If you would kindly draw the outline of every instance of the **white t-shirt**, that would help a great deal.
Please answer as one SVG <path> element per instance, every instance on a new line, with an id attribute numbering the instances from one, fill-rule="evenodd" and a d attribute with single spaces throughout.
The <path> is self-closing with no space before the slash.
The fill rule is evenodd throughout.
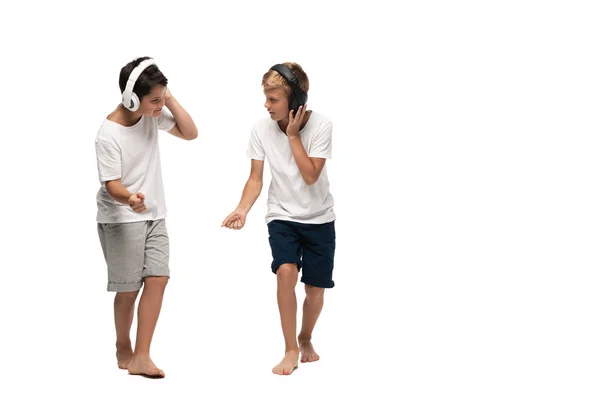
<path id="1" fill-rule="evenodd" d="M 99 130 L 95 141 L 99 178 L 101 186 L 97 194 L 97 223 L 120 223 L 164 219 L 167 213 L 165 201 L 158 142 L 158 129 L 167 131 L 173 128 L 176 122 L 172 114 L 163 108 L 161 115 L 156 118 L 143 116 L 135 125 L 126 127 L 108 119 L 104 120 Z M 111 197 L 105 188 L 104 181 L 120 179 L 124 187 L 132 194 L 142 192 L 145 196 L 145 202 L 147 209 L 144 213 L 135 213 L 129 205 L 120 203 Z"/>
<path id="2" fill-rule="evenodd" d="M 334 200 L 329 190 L 329 183 L 325 165 L 317 181 L 310 186 L 305 183 L 292 153 L 288 138 L 275 121 L 265 118 L 256 123 L 252 130 L 247 152 L 247 156 L 252 159 L 262 160 L 266 157 L 269 164 L 272 177 L 268 193 L 266 221 L 268 223 L 275 219 L 306 223 L 318 224 L 330 222 L 336 219 L 333 209 Z M 301 141 L 309 157 L 330 159 L 332 154 L 332 123 L 328 118 L 313 111 L 306 125 L 299 132 Z"/>

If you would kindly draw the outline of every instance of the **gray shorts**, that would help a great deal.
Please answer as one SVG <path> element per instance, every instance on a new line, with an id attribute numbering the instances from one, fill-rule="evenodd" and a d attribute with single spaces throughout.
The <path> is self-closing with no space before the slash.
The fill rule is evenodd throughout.
<path id="1" fill-rule="evenodd" d="M 113 292 L 125 292 L 136 291 L 140 289 L 144 278 L 150 276 L 170 276 L 169 263 L 169 240 L 166 227 L 165 220 L 161 220 L 126 223 L 98 223 L 98 232 L 104 255 L 108 268 L 108 283 L 107 290 Z"/>

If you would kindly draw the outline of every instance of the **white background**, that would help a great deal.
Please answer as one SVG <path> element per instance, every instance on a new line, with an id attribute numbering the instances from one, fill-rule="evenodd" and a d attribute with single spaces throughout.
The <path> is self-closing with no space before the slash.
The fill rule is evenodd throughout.
<path id="1" fill-rule="evenodd" d="M 1 30 L 2 186 L 0 398 L 128 399 L 323 398 L 466 399 L 599 399 L 600 348 L 598 244 L 600 239 L 598 110 L 600 105 L 599 14 L 591 1 L 452 1 L 386 2 L 268 1 L 170 2 L 22 2 L 3 5 Z M 111 294 L 106 292 L 106 269 L 95 227 L 97 179 L 94 139 L 101 122 L 119 104 L 119 69 L 137 56 L 153 56 L 168 79 L 173 94 L 193 116 L 201 135 L 191 143 L 163 134 L 160 141 L 169 217 L 172 274 L 152 348 L 152 357 L 168 376 L 160 381 L 131 376 L 116 367 Z M 243 230 L 230 232 L 219 225 L 237 204 L 250 167 L 245 151 L 252 123 L 265 116 L 260 80 L 271 64 L 298 61 L 310 76 L 309 107 L 329 117 L 334 123 L 334 158 L 327 163 L 337 218 L 336 287 L 326 293 L 326 305 L 313 337 L 322 361 L 301 367 L 287 378 L 269 372 L 284 354 L 265 222 L 266 185 Z"/>

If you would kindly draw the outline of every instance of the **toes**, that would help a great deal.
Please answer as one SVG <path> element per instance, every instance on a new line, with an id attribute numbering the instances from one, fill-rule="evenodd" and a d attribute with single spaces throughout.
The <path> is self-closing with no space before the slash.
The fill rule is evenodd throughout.
<path id="1" fill-rule="evenodd" d="M 275 367 L 272 370 L 273 373 L 279 375 L 291 375 L 291 374 L 295 368 L 296 367 L 284 367 L 279 365 Z"/>
<path id="2" fill-rule="evenodd" d="M 319 356 L 315 354 L 310 354 L 312 355 L 306 355 L 302 356 L 301 361 L 301 362 L 305 363 L 306 362 L 312 362 L 317 361 L 321 358 Z"/>
<path id="3" fill-rule="evenodd" d="M 146 377 L 155 379 L 159 378 L 163 378 L 165 377 L 165 373 L 161 370 L 160 369 L 156 369 L 156 370 L 149 371 L 145 373 L 144 373 L 140 375 L 146 376 Z"/>
<path id="4" fill-rule="evenodd" d="M 300 360 L 302 363 L 309 362 L 313 362 L 319 360 L 320 358 L 317 354 L 313 353 L 311 354 L 304 354 L 302 355 Z"/>

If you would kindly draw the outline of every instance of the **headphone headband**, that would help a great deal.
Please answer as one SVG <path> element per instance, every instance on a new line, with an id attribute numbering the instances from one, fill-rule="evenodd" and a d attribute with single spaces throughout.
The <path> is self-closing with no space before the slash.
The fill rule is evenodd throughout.
<path id="1" fill-rule="evenodd" d="M 277 72 L 285 78 L 288 83 L 292 86 L 294 86 L 298 85 L 298 81 L 294 74 L 293 73 L 290 68 L 283 64 L 277 64 L 273 66 L 272 65 L 271 69 Z"/>
<path id="2" fill-rule="evenodd" d="M 133 99 L 134 95 L 133 89 L 139 77 L 145 69 L 152 65 L 156 65 L 155 60 L 150 58 L 143 61 L 137 66 L 133 69 L 129 77 L 124 91 L 123 92 L 123 105 L 127 108 L 131 110 L 140 106 L 135 104 L 138 102 Z M 138 101 L 139 99 L 135 96 Z"/>
<path id="3" fill-rule="evenodd" d="M 284 64 L 276 64 L 269 69 L 277 72 L 286 79 L 286 80 L 291 87 L 292 91 L 289 101 L 289 105 L 291 110 L 297 111 L 299 106 L 306 104 L 307 94 L 300 88 L 299 81 L 293 73 L 291 69 Z"/>

